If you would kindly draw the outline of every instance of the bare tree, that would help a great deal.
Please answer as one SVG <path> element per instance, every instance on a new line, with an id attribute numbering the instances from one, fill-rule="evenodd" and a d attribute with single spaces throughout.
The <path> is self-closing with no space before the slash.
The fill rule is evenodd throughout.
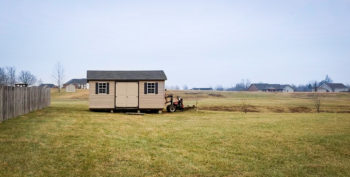
<path id="1" fill-rule="evenodd" d="M 186 85 L 184 85 L 183 88 L 183 90 L 188 90 L 188 86 Z"/>
<path id="2" fill-rule="evenodd" d="M 327 75 L 329 74 L 327 74 L 324 80 L 325 83 L 332 83 L 334 81 Z"/>
<path id="3" fill-rule="evenodd" d="M 43 82 L 41 78 L 37 81 L 37 85 L 40 86 L 42 83 L 43 85 Z"/>
<path id="4" fill-rule="evenodd" d="M 317 93 L 314 95 L 314 105 L 317 113 L 321 112 L 320 111 L 321 103 L 321 101 Z"/>
<path id="5" fill-rule="evenodd" d="M 18 80 L 23 83 L 28 85 L 32 85 L 35 84 L 36 80 L 36 77 L 28 71 L 21 71 L 20 76 L 19 74 Z"/>
<path id="6" fill-rule="evenodd" d="M 7 81 L 7 85 L 14 86 L 16 82 L 16 71 L 15 67 L 7 67 L 6 69 Z"/>
<path id="7" fill-rule="evenodd" d="M 246 99 L 242 99 L 241 101 L 241 105 L 240 106 L 241 112 L 247 113 L 248 111 L 248 105 L 246 101 Z"/>
<path id="8" fill-rule="evenodd" d="M 238 83 L 233 87 L 226 90 L 233 91 L 246 91 L 249 87 L 251 84 L 250 80 L 248 79 L 242 79 L 240 83 Z"/>
<path id="9" fill-rule="evenodd" d="M 60 62 L 57 62 L 54 68 L 52 76 L 57 84 L 59 93 L 61 92 L 62 85 L 64 76 L 64 69 Z"/>
<path id="10" fill-rule="evenodd" d="M 316 80 L 313 85 L 314 92 L 317 92 L 318 88 L 318 84 Z"/>
<path id="11" fill-rule="evenodd" d="M 224 91 L 224 87 L 221 85 L 217 85 L 219 86 L 216 86 L 215 90 L 220 91 Z"/>
<path id="12" fill-rule="evenodd" d="M 248 79 L 246 79 L 245 82 L 245 90 L 246 90 L 250 87 L 251 83 L 252 82 Z"/>
<path id="13" fill-rule="evenodd" d="M 7 83 L 7 77 L 6 70 L 4 68 L 0 67 L 0 85 L 6 85 Z"/>

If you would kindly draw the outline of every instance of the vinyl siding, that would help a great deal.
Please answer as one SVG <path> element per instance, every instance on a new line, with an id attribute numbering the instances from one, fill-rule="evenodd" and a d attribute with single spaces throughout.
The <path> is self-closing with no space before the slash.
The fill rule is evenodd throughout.
<path id="1" fill-rule="evenodd" d="M 110 109 L 110 108 L 114 109 L 115 107 L 115 81 L 100 81 L 103 82 L 108 82 L 109 84 L 109 94 L 96 94 L 95 90 L 96 82 L 100 82 L 98 81 L 89 81 L 89 87 L 90 85 L 89 94 L 89 108 L 92 109 Z"/>
<path id="2" fill-rule="evenodd" d="M 342 88 L 338 89 L 335 89 L 334 92 L 346 92 L 350 89 L 346 88 Z"/>
<path id="3" fill-rule="evenodd" d="M 333 91 L 328 85 L 324 84 L 322 84 L 317 90 L 317 92 L 333 92 Z"/>
<path id="4" fill-rule="evenodd" d="M 165 104 L 165 97 L 164 99 L 165 93 L 165 82 L 163 81 L 140 81 L 139 84 L 139 108 L 142 109 L 163 109 Z M 144 83 L 147 82 L 158 82 L 158 94 L 144 94 Z"/>
<path id="5" fill-rule="evenodd" d="M 319 88 L 318 87 L 317 92 L 327 92 L 327 89 L 323 88 Z"/>
<path id="6" fill-rule="evenodd" d="M 283 91 L 284 92 L 294 92 L 294 89 L 288 86 L 284 88 Z"/>

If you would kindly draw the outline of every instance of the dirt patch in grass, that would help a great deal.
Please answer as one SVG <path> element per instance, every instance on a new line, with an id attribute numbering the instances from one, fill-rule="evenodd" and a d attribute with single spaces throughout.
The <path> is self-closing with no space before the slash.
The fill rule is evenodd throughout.
<path id="1" fill-rule="evenodd" d="M 346 111 L 339 111 L 336 113 L 350 113 L 350 110 Z"/>
<path id="2" fill-rule="evenodd" d="M 308 93 L 301 92 L 301 93 L 296 92 L 292 94 L 290 94 L 290 97 L 295 98 L 306 98 L 304 99 L 313 98 L 315 95 L 315 93 L 308 92 Z"/>
<path id="3" fill-rule="evenodd" d="M 273 112 L 278 113 L 282 113 L 287 111 L 283 108 L 281 107 L 280 107 L 267 107 L 267 109 Z"/>
<path id="4" fill-rule="evenodd" d="M 290 112 L 295 113 L 307 113 L 312 111 L 312 109 L 304 106 L 298 106 L 296 107 L 292 107 L 288 108 Z"/>
<path id="5" fill-rule="evenodd" d="M 216 111 L 220 111 L 237 112 L 243 112 L 243 110 L 242 106 L 238 105 L 236 106 L 207 106 L 201 107 L 198 109 L 205 110 Z M 260 112 L 257 108 L 256 106 L 250 105 L 245 105 L 244 109 L 246 109 L 246 112 Z"/>
<path id="6" fill-rule="evenodd" d="M 215 93 L 210 93 L 207 95 L 211 96 L 216 97 L 225 97 L 223 95 Z"/>
<path id="7" fill-rule="evenodd" d="M 195 92 L 185 92 L 185 94 L 192 95 L 196 95 L 201 93 Z"/>
<path id="8" fill-rule="evenodd" d="M 185 99 L 185 100 L 192 99 L 198 99 L 209 98 L 208 94 L 204 93 L 196 92 L 187 92 L 183 93 L 179 92 L 179 93 L 174 92 L 176 93 L 172 92 L 167 92 L 168 94 L 172 94 L 176 96 L 179 96 Z"/>
<path id="9" fill-rule="evenodd" d="M 205 106 L 198 108 L 202 110 L 219 111 L 238 112 L 261 112 L 259 109 L 259 108 L 266 109 L 271 112 L 278 113 L 289 113 L 287 112 L 296 113 L 307 113 L 312 112 L 312 109 L 308 107 L 303 106 L 291 107 L 287 108 L 279 107 L 272 107 L 274 106 L 266 107 L 262 107 L 250 105 L 246 105 L 242 106 L 243 105 L 239 105 L 235 106 Z"/>
<path id="10" fill-rule="evenodd" d="M 335 110 L 320 110 L 320 112 L 325 113 L 350 113 L 350 110 L 343 110 L 339 111 Z"/>

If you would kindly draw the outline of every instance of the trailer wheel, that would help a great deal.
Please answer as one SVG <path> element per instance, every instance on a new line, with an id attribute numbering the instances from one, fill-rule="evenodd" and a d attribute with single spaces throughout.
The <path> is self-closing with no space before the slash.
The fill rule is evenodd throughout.
<path id="1" fill-rule="evenodd" d="M 176 111 L 176 107 L 173 105 L 168 105 L 167 107 L 167 111 L 169 112 L 173 112 L 172 113 Z"/>

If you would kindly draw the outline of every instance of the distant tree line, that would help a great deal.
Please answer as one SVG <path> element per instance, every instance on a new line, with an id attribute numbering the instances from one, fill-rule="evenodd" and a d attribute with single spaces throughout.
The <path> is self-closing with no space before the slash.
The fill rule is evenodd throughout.
<path id="1" fill-rule="evenodd" d="M 17 83 L 21 83 L 29 85 L 33 85 L 35 84 L 37 80 L 36 78 L 31 72 L 27 71 L 22 71 L 17 75 L 15 67 L 0 67 L 0 85 L 14 86 Z"/>
<path id="2" fill-rule="evenodd" d="M 320 86 L 325 83 L 333 83 L 333 81 L 329 75 L 326 75 L 325 79 L 324 79 L 320 81 L 311 81 L 306 84 L 294 85 L 292 83 L 291 87 L 297 92 L 309 92 L 314 91 Z M 245 91 L 250 87 L 251 83 L 252 82 L 248 79 L 242 79 L 241 82 L 235 84 L 234 86 L 226 88 L 221 85 L 217 85 L 216 87 L 210 87 L 208 88 L 213 88 L 213 90 L 222 91 Z M 184 86 L 182 88 L 176 85 L 174 86 L 167 86 L 166 88 L 170 90 L 187 90 L 191 89 L 186 85 L 182 85 Z M 346 86 L 350 88 L 350 85 L 348 85 Z"/>
<path id="3" fill-rule="evenodd" d="M 235 86 L 225 89 L 227 91 L 246 91 L 249 87 L 251 85 L 251 81 L 248 79 L 242 79 L 241 82 L 237 83 Z"/>
<path id="4" fill-rule="evenodd" d="M 33 85 L 37 83 L 39 85 L 43 83 L 42 79 L 37 80 L 36 76 L 34 75 L 29 71 L 20 71 L 18 75 L 17 75 L 15 67 L 0 67 L 0 85 L 13 86 L 17 83 L 27 84 L 29 86 Z M 52 77 L 56 83 L 59 88 L 59 93 L 61 90 L 61 88 L 63 84 L 64 74 L 64 70 L 63 65 L 59 62 L 57 62 L 53 70 Z"/>

